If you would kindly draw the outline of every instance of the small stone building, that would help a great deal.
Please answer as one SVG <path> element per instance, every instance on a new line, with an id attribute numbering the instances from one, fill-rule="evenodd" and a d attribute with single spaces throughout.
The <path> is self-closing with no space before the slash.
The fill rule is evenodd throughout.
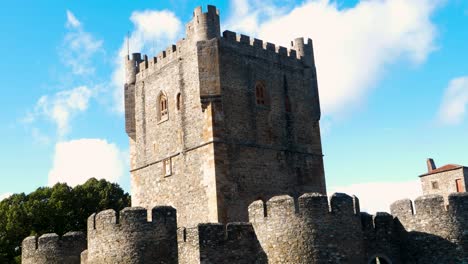
<path id="1" fill-rule="evenodd" d="M 424 196 L 425 195 L 437 194 L 443 196 L 447 203 L 447 198 L 450 193 L 466 192 L 465 182 L 468 175 L 468 167 L 463 166 L 454 164 L 450 164 L 437 168 L 433 159 L 429 158 L 427 161 L 428 172 L 419 176 L 421 180 L 421 184 Z"/>

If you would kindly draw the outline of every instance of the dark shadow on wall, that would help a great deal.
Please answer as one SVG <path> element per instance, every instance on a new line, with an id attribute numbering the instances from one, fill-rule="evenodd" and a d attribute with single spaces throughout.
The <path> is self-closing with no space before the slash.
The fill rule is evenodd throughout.
<path id="1" fill-rule="evenodd" d="M 434 263 L 441 264 L 461 264 L 468 263 L 468 259 L 462 255 L 464 255 L 463 249 L 456 244 L 446 239 L 439 236 L 423 232 L 413 231 L 407 232 L 397 218 L 396 223 L 398 226 L 401 245 L 401 257 L 403 263 L 420 264 Z"/>
<path id="2" fill-rule="evenodd" d="M 197 228 L 200 258 L 200 263 L 211 264 L 268 264 L 268 259 L 254 231 L 253 226 L 249 223 L 230 223 L 225 226 L 221 224 L 199 224 Z M 182 247 L 182 254 L 185 251 Z"/>
<path id="3" fill-rule="evenodd" d="M 445 264 L 443 263 L 452 264 L 466 263 L 467 259 L 463 260 L 462 252 L 457 249 L 457 245 L 441 237 L 426 233 L 413 231 L 405 234 L 406 239 L 402 246 L 401 253 L 404 263 L 424 264 L 431 263 Z"/>

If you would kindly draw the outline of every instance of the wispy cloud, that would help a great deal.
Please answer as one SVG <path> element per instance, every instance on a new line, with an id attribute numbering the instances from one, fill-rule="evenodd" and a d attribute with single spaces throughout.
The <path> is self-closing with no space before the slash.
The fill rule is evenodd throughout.
<path id="1" fill-rule="evenodd" d="M 464 76 L 453 79 L 449 82 L 448 86 L 445 91 L 439 110 L 438 117 L 439 123 L 447 125 L 454 125 L 462 123 L 466 116 L 466 112 L 468 107 L 468 76 Z"/>
<path id="2" fill-rule="evenodd" d="M 377 212 L 389 212 L 390 206 L 395 201 L 408 198 L 413 200 L 422 195 L 422 191 L 420 181 L 399 182 L 375 182 L 332 187 L 329 190 L 330 194 L 336 192 L 340 192 L 355 195 L 359 198 L 361 211 L 373 214 Z"/>
<path id="3" fill-rule="evenodd" d="M 137 11 L 133 12 L 130 18 L 134 26 L 134 30 L 130 34 L 129 42 L 130 44 L 130 52 L 147 52 L 151 57 L 151 54 L 155 55 L 160 50 L 164 49 L 170 44 L 176 42 L 182 31 L 182 22 L 176 17 L 174 13 L 166 10 L 159 11 L 153 10 L 146 10 L 144 11 Z M 115 110 L 118 112 L 123 113 L 124 109 L 123 92 L 123 87 L 125 80 L 125 71 L 124 58 L 127 54 L 127 44 L 125 39 L 122 44 L 117 56 L 116 64 L 112 79 L 112 85 L 114 89 Z"/>
<path id="4" fill-rule="evenodd" d="M 71 11 L 67 10 L 66 12 L 67 16 L 67 19 L 66 26 L 72 28 L 79 28 L 81 27 L 81 23 L 75 16 Z"/>
<path id="5" fill-rule="evenodd" d="M 80 85 L 64 87 L 58 92 L 43 95 L 37 101 L 34 107 L 26 115 L 21 121 L 31 125 L 31 131 L 32 137 L 38 144 L 48 144 L 54 139 L 50 135 L 44 134 L 42 129 L 43 124 L 38 122 L 46 121 L 51 122 L 55 125 L 58 139 L 62 139 L 71 131 L 71 121 L 77 114 L 85 112 L 88 108 L 91 99 L 102 90 L 101 86 L 92 84 L 84 77 L 95 72 L 94 66 L 95 55 L 102 51 L 102 41 L 97 39 L 89 33 L 84 30 L 82 22 L 68 9 L 66 15 L 67 19 L 65 25 L 67 32 L 58 51 L 61 61 L 66 67 L 66 71 L 72 74 L 71 83 L 84 83 Z"/>
<path id="6" fill-rule="evenodd" d="M 262 18 L 257 12 L 263 8 L 257 7 L 256 0 L 236 0 L 231 1 L 233 13 L 230 20 L 234 23 L 228 23 L 233 29 L 248 33 L 268 41 L 286 46 L 290 46 L 290 41 L 298 37 L 311 37 L 314 41 L 314 46 L 317 68 L 322 110 L 325 115 L 342 115 L 350 112 L 350 108 L 360 107 L 369 92 L 384 75 L 386 66 L 401 60 L 417 64 L 424 62 L 429 54 L 435 49 L 436 28 L 430 18 L 439 5 L 440 1 L 422 0 L 409 1 L 403 0 L 377 0 L 361 1 L 353 7 L 344 9 L 339 7 L 336 1 L 323 0 L 313 1 L 307 1 L 290 9 L 286 9 L 279 5 L 281 12 L 271 13 Z M 273 7 L 279 6 L 272 2 Z"/>
<path id="7" fill-rule="evenodd" d="M 58 182 L 69 184 L 71 186 L 75 186 L 83 183 L 90 178 L 105 179 L 112 182 L 119 182 L 125 174 L 127 155 L 114 144 L 102 139 L 79 139 L 68 141 L 60 142 L 56 144 L 55 149 L 53 165 L 49 173 L 49 177 L 48 181 L 49 185 L 53 185 Z"/>
<path id="8" fill-rule="evenodd" d="M 43 120 L 51 121 L 56 125 L 57 135 L 61 138 L 65 136 L 70 130 L 70 120 L 78 113 L 86 111 L 89 105 L 89 102 L 94 92 L 89 88 L 85 86 L 81 86 L 70 90 L 61 91 L 51 95 L 45 95 L 38 99 L 33 111 L 29 113 L 24 120 L 24 122 L 31 123 Z M 33 132 L 38 136 L 38 139 L 43 141 L 47 139 L 37 130 L 33 128 Z"/>
<path id="9" fill-rule="evenodd" d="M 67 34 L 65 36 L 59 52 L 60 54 L 62 63 L 70 68 L 73 74 L 78 75 L 85 75 L 94 73 L 95 69 L 92 62 L 92 58 L 99 52 L 103 52 L 102 46 L 104 41 L 95 38 L 93 35 L 85 31 L 82 24 L 71 11 L 67 10 L 67 19 L 66 26 L 68 30 Z"/>

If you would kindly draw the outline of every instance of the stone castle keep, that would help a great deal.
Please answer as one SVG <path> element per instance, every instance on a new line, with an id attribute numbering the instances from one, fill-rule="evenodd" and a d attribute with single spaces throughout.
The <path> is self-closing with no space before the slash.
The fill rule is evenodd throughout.
<path id="1" fill-rule="evenodd" d="M 219 12 L 213 5 L 206 10 L 195 9 L 192 20 L 186 25 L 186 37 L 153 58 L 136 54 L 126 58 L 125 123 L 130 142 L 132 206 L 119 212 L 108 210 L 89 216 L 87 234 L 72 232 L 60 237 L 54 234 L 25 238 L 22 247 L 23 264 L 61 263 L 102 264 L 110 263 L 224 264 L 307 264 L 318 263 L 361 264 L 411 264 L 426 263 L 451 264 L 468 263 L 468 195 L 464 189 L 449 195 L 445 187 L 441 193 L 425 195 L 413 201 L 401 200 L 391 205 L 391 213 L 378 213 L 374 216 L 360 212 L 358 198 L 339 193 L 327 197 L 320 132 L 320 108 L 312 41 L 299 38 L 292 41 L 289 49 L 228 31 L 220 32 Z M 457 176 L 441 176 L 431 173 L 420 177 L 424 186 L 448 186 L 447 181 L 459 184 Z M 464 166 L 461 171 L 468 172 Z"/>

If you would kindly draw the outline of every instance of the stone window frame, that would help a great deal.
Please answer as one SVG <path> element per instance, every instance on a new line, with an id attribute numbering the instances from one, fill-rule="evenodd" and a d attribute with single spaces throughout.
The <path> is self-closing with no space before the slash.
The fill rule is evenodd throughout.
<path id="1" fill-rule="evenodd" d="M 158 96 L 157 103 L 158 119 L 159 123 L 166 121 L 169 119 L 169 107 L 168 98 L 166 94 L 162 91 L 161 91 Z"/>
<path id="2" fill-rule="evenodd" d="M 439 185 L 438 181 L 431 181 L 431 188 L 434 190 L 438 190 L 439 189 Z"/>
<path id="3" fill-rule="evenodd" d="M 170 158 L 166 158 L 168 159 L 164 159 L 162 163 L 163 169 L 163 177 L 168 177 L 172 175 L 172 159 Z"/>
<path id="4" fill-rule="evenodd" d="M 177 92 L 176 99 L 176 108 L 179 112 L 181 110 L 182 106 L 182 97 L 180 91 L 178 94 Z"/>
<path id="5" fill-rule="evenodd" d="M 255 91 L 255 102 L 257 106 L 266 107 L 270 106 L 269 105 L 269 95 L 266 83 L 264 80 L 259 80 L 255 82 L 254 93 Z"/>

